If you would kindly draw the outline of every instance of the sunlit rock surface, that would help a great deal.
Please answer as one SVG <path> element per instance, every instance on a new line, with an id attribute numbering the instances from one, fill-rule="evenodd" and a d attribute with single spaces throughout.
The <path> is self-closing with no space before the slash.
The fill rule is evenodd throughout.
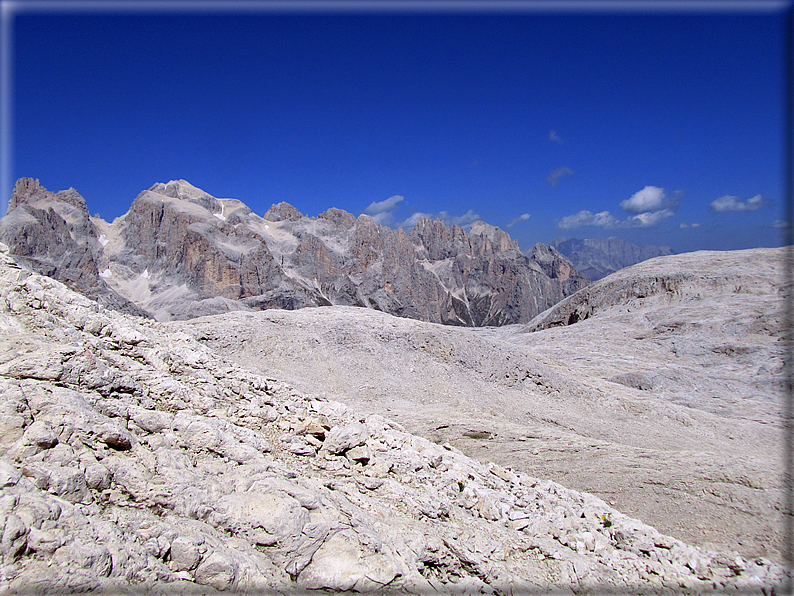
<path id="1" fill-rule="evenodd" d="M 320 395 L 297 391 L 264 371 L 256 373 L 236 365 L 193 337 L 161 323 L 108 310 L 54 280 L 19 268 L 0 246 L 0 518 L 2 525 L 0 588 L 4 593 L 215 593 L 219 591 L 287 593 L 348 590 L 422 594 L 547 592 L 557 587 L 600 594 L 609 587 L 639 593 L 710 590 L 768 591 L 782 579 L 782 569 L 769 561 L 692 547 L 622 514 L 598 498 L 504 466 L 475 462 L 450 444 L 440 445 L 408 433 L 387 417 L 367 413 Z M 432 336 L 425 337 L 426 349 L 435 350 Z"/>
<path id="2" fill-rule="evenodd" d="M 783 249 L 758 249 L 746 251 L 693 253 L 657 258 L 622 270 L 577 292 L 529 323 L 498 328 L 460 329 L 398 319 L 375 312 L 339 307 L 288 312 L 239 313 L 173 325 L 249 369 L 277 374 L 302 390 L 328 394 L 366 412 L 388 416 L 415 433 L 439 443 L 449 443 L 483 462 L 491 461 L 600 496 L 616 508 L 686 542 L 751 557 L 763 555 L 782 562 L 785 538 L 783 532 L 783 338 Z"/>

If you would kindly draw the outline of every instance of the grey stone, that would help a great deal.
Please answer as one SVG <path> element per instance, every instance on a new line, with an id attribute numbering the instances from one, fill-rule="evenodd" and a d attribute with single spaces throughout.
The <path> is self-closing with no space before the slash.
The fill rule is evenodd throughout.
<path id="1" fill-rule="evenodd" d="M 15 467 L 6 461 L 4 460 L 0 460 L 0 488 L 4 488 L 14 486 L 21 479 L 21 472 Z"/>
<path id="2" fill-rule="evenodd" d="M 23 436 L 23 441 L 30 445 L 35 445 L 43 449 L 48 449 L 54 446 L 58 443 L 58 439 L 53 429 L 49 423 L 45 421 L 41 421 L 37 420 L 25 429 Z"/>
<path id="3" fill-rule="evenodd" d="M 0 546 L 2 549 L 2 558 L 4 563 L 12 562 L 24 553 L 27 546 L 28 533 L 28 529 L 22 520 L 16 515 L 10 512 L 4 514 L 0 513 L 0 525 L 2 528 L 2 533 L 0 536 Z"/>
<path id="4" fill-rule="evenodd" d="M 92 499 L 89 487 L 87 486 L 85 474 L 78 467 L 66 467 L 57 465 L 47 467 L 48 481 L 47 488 L 50 492 L 59 496 L 72 503 L 79 503 L 90 502 Z"/>
<path id="5" fill-rule="evenodd" d="M 183 537 L 178 537 L 170 544 L 170 567 L 176 571 L 189 571 L 195 569 L 201 560 L 201 554 L 197 545 L 188 539 Z"/>
<path id="6" fill-rule="evenodd" d="M 116 424 L 108 422 L 101 425 L 96 432 L 101 441 L 114 449 L 123 450 L 130 449 L 134 443 L 134 439 L 131 433 L 125 429 L 121 428 Z"/>
<path id="7" fill-rule="evenodd" d="M 390 559 L 388 555 L 374 552 L 369 553 L 367 548 L 363 546 L 352 532 L 346 530 L 333 534 L 314 554 L 311 562 L 298 576 L 298 585 L 305 589 L 325 589 L 339 591 L 348 590 L 363 591 L 375 591 L 391 583 L 399 573 L 399 568 Z"/>
<path id="8" fill-rule="evenodd" d="M 329 453 L 334 455 L 343 453 L 353 448 L 364 444 L 369 436 L 369 432 L 365 424 L 356 422 L 339 427 L 335 427 L 331 429 L 323 443 L 323 449 Z"/>
<path id="9" fill-rule="evenodd" d="M 224 552 L 212 551 L 202 562 L 196 570 L 194 575 L 196 583 L 209 586 L 221 591 L 229 589 L 233 587 L 237 575 L 238 567 L 234 559 Z"/>

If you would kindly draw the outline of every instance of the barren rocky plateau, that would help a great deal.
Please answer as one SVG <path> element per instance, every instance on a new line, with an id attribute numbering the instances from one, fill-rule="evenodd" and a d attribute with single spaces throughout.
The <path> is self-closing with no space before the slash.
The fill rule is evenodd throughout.
<path id="1" fill-rule="evenodd" d="M 254 371 L 277 375 L 302 390 L 338 399 L 363 412 L 381 415 L 436 443 L 452 445 L 482 462 L 490 461 L 596 495 L 618 509 L 690 544 L 781 561 L 784 539 L 782 523 L 782 402 L 783 334 L 782 248 L 729 252 L 701 252 L 656 258 L 620 271 L 577 292 L 525 325 L 477 329 L 452 328 L 399 319 L 375 312 L 336 307 L 288 312 L 237 313 L 171 324 L 231 360 Z"/>
<path id="2" fill-rule="evenodd" d="M 707 284 L 708 296 L 690 297 L 700 278 L 681 283 L 677 296 L 665 290 L 617 303 L 593 290 L 588 318 L 573 325 L 531 332 L 523 326 L 478 330 L 420 323 L 361 308 L 333 307 L 254 313 L 239 312 L 186 322 L 163 323 L 110 310 L 54 281 L 18 266 L 0 244 L 0 592 L 9 594 L 134 593 L 335 593 L 341 591 L 426 594 L 617 593 L 773 593 L 787 575 L 778 563 L 780 482 L 776 384 L 779 362 L 779 284 L 774 275 L 780 250 L 726 256 L 728 265 L 748 261 L 747 274 L 758 281 L 727 292 L 748 309 L 732 328 L 729 300 Z M 627 505 L 643 493 L 671 512 L 672 531 L 659 531 L 594 494 L 564 487 L 553 478 L 614 489 L 607 498 L 617 504 L 626 485 Z M 693 546 L 675 535 L 711 524 L 729 528 L 719 514 L 736 510 L 751 527 L 741 554 L 727 538 Z M 686 326 L 688 302 L 705 306 L 711 299 L 717 326 L 697 336 Z M 713 386 L 738 391 L 736 399 L 721 409 L 690 374 L 713 377 Z M 694 513 L 653 487 L 668 485 L 714 506 Z M 558 313 L 582 308 L 575 295 Z M 635 349 L 599 351 L 622 341 Z M 722 360 L 707 373 L 697 372 L 715 357 Z M 726 336 L 733 349 L 711 349 Z M 693 491 L 703 485 L 713 490 L 702 497 Z M 670 364 L 680 355 L 684 373 Z M 766 552 L 758 534 L 768 530 Z M 546 313 L 548 325 L 560 318 Z"/>

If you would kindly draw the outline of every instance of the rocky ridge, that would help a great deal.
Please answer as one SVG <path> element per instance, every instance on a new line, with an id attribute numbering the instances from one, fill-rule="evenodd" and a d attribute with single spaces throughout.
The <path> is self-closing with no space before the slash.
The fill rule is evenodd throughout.
<path id="1" fill-rule="evenodd" d="M 673 255 L 672 249 L 666 246 L 638 246 L 615 237 L 607 238 L 572 239 L 559 238 L 554 240 L 549 244 L 558 251 L 583 275 L 593 281 L 601 279 L 621 269 L 658 256 Z"/>
<path id="2" fill-rule="evenodd" d="M 383 416 L 365 415 L 323 396 L 301 394 L 284 383 L 234 365 L 192 338 L 160 323 L 107 310 L 52 279 L 19 268 L 0 245 L 0 385 L 3 397 L 0 418 L 0 590 L 5 593 L 214 593 L 218 591 L 293 593 L 347 590 L 404 593 L 512 593 L 561 587 L 581 592 L 626 589 L 634 593 L 732 591 L 767 593 L 783 579 L 783 570 L 769 561 L 707 551 L 686 545 L 616 511 L 597 498 L 504 467 L 476 463 L 450 445 L 439 445 L 412 435 Z"/>
<path id="3" fill-rule="evenodd" d="M 747 300 L 782 304 L 784 290 L 782 271 L 786 254 L 783 249 L 753 249 L 744 251 L 701 251 L 668 257 L 657 257 L 611 275 L 592 284 L 557 304 L 530 321 L 524 329 L 529 332 L 573 324 L 614 308 L 628 309 L 654 301 L 676 302 L 692 306 L 711 300 L 706 306 L 713 307 L 715 298 L 735 315 L 741 315 L 742 309 L 728 303 L 738 301 L 743 305 Z M 759 321 L 757 328 L 745 329 L 749 334 L 767 330 L 779 337 L 782 331 L 779 307 L 772 309 L 776 318 Z"/>
<path id="4" fill-rule="evenodd" d="M 99 265 L 102 259 L 102 237 L 98 232 L 90 216 L 84 200 L 73 188 L 55 193 L 47 191 L 32 179 L 24 178 L 17 181 L 9 202 L 6 216 L 0 220 L 0 242 L 6 243 L 17 260 L 38 273 L 50 276 L 66 284 L 72 289 L 104 305 L 122 312 L 145 316 L 146 312 L 110 288 L 100 274 Z"/>
<path id="5" fill-rule="evenodd" d="M 83 294 L 87 283 L 73 281 L 75 269 L 100 291 L 143 309 L 159 320 L 184 319 L 234 310 L 295 309 L 311 306 L 342 305 L 358 306 L 425 321 L 464 326 L 493 326 L 527 321 L 588 282 L 555 249 L 538 244 L 530 258 L 523 255 L 507 233 L 482 222 L 475 222 L 468 233 L 458 226 L 446 227 L 440 220 L 422 219 L 409 233 L 377 225 L 373 218 L 332 208 L 316 217 L 305 217 L 287 203 L 276 204 L 261 218 L 236 199 L 218 199 L 182 180 L 156 184 L 136 197 L 127 213 L 109 224 L 98 217 L 89 218 L 83 198 L 74 190 L 50 193 L 32 179 L 19 179 L 7 215 L 0 223 L 0 239 L 26 262 L 47 264 L 34 270 L 62 280 Z M 61 224 L 66 203 L 79 217 Z"/>

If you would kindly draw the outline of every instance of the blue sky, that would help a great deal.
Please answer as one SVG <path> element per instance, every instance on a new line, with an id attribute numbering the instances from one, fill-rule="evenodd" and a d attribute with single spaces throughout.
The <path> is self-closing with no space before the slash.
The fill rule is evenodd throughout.
<path id="1" fill-rule="evenodd" d="M 422 213 L 464 225 L 478 218 L 507 230 L 524 248 L 559 237 L 621 237 L 636 243 L 670 245 L 676 252 L 779 245 L 783 212 L 783 3 L 738 3 L 742 11 L 677 9 L 636 11 L 636 2 L 617 12 L 598 2 L 584 13 L 554 2 L 546 12 L 527 2 L 504 14 L 480 4 L 440 11 L 420 2 L 410 14 L 369 3 L 366 10 L 276 11 L 273 4 L 249 3 L 244 11 L 202 10 L 193 2 L 151 12 L 114 11 L 110 1 L 53 10 L 48 5 L 20 2 L 10 18 L 12 123 L 9 184 L 22 175 L 37 178 L 51 191 L 74 187 L 85 197 L 90 211 L 110 220 L 123 214 L 137 194 L 157 182 L 183 178 L 217 197 L 240 199 L 261 215 L 274 203 L 285 200 L 312 217 L 333 206 L 358 214 L 368 212 L 386 225 L 408 227 Z"/>

